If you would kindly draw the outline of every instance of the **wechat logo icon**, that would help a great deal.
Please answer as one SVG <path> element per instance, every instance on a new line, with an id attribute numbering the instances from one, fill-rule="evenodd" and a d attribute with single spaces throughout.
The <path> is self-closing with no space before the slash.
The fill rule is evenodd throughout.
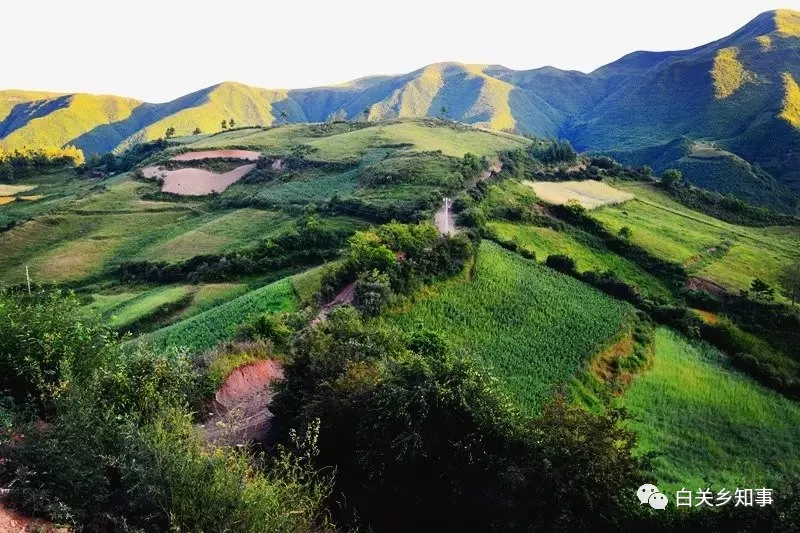
<path id="1" fill-rule="evenodd" d="M 662 510 L 666 508 L 668 501 L 666 496 L 660 492 L 656 486 L 651 484 L 643 484 L 637 491 L 637 496 L 641 504 L 649 504 L 652 508 Z"/>

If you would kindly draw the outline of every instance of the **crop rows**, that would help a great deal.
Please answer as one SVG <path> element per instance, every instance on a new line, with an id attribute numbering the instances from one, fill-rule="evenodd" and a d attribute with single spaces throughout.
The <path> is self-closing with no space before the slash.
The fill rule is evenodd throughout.
<path id="1" fill-rule="evenodd" d="M 620 328 L 630 311 L 626 305 L 611 299 L 578 281 L 506 251 L 489 241 L 481 245 L 473 280 L 441 285 L 435 294 L 414 305 L 409 311 L 391 315 L 388 320 L 403 329 L 411 332 L 421 324 L 441 333 L 453 347 L 467 350 L 486 363 L 503 382 L 507 391 L 526 409 L 533 411 L 549 396 L 554 386 L 564 383 L 585 367 L 587 360 L 601 348 Z"/>
<path id="2" fill-rule="evenodd" d="M 219 342 L 232 338 L 237 326 L 247 321 L 250 316 L 259 313 L 290 311 L 297 307 L 297 301 L 289 278 L 285 278 L 178 323 L 141 337 L 139 342 L 143 342 L 157 346 L 173 346 L 185 348 L 195 352 L 207 349 Z"/>

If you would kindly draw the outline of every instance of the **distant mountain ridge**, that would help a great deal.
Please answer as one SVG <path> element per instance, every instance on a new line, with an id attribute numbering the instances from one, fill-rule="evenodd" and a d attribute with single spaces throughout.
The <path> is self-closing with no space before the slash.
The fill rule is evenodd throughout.
<path id="1" fill-rule="evenodd" d="M 121 97 L 0 90 L 0 147 L 74 144 L 88 153 L 112 151 L 138 141 L 161 137 L 169 126 L 179 135 L 191 134 L 197 127 L 206 132 L 219 131 L 221 121 L 233 117 L 238 125 L 268 126 L 284 122 L 320 122 L 337 112 L 353 119 L 380 120 L 401 117 L 440 116 L 501 130 L 509 130 L 542 136 L 567 138 L 581 150 L 642 153 L 642 149 L 667 144 L 683 137 L 712 143 L 757 165 L 800 194 L 800 12 L 779 10 L 763 13 L 726 38 L 689 50 L 672 52 L 634 52 L 589 74 L 546 67 L 520 72 L 497 65 L 433 64 L 404 75 L 368 77 L 338 86 L 290 90 L 261 89 L 227 81 L 160 105 Z"/>

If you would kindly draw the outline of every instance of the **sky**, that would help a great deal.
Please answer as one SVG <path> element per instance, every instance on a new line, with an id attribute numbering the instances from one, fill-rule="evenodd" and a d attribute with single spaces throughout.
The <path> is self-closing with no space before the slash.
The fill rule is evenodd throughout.
<path id="1" fill-rule="evenodd" d="M 778 8 L 800 9 L 800 0 L 761 1 L 677 0 L 658 2 L 619 0 L 519 0 L 404 0 L 399 2 L 351 0 L 220 1 L 146 0 L 123 2 L 88 0 L 10 0 L 2 3 L 2 39 L 5 51 L 0 67 L 0 89 L 22 89 L 121 95 L 161 103 L 225 80 L 266 88 L 298 88 L 334 84 L 369 75 L 405 73 L 441 61 L 501 65 L 518 70 L 549 65 L 588 72 L 635 50 L 675 50 L 691 48 L 728 35 L 762 12 Z"/>

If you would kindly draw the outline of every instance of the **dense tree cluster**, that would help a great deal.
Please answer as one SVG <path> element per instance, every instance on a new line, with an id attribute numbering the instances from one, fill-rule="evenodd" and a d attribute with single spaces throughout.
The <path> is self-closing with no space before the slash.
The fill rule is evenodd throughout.
<path id="1" fill-rule="evenodd" d="M 33 149 L 22 148 L 11 151 L 4 151 L 0 148 L 0 183 L 13 183 L 18 179 L 26 177 L 32 172 L 50 168 L 55 168 L 65 166 L 76 166 L 84 164 L 84 155 L 82 151 L 74 146 L 69 145 L 63 148 L 53 147 L 48 147 Z"/>

